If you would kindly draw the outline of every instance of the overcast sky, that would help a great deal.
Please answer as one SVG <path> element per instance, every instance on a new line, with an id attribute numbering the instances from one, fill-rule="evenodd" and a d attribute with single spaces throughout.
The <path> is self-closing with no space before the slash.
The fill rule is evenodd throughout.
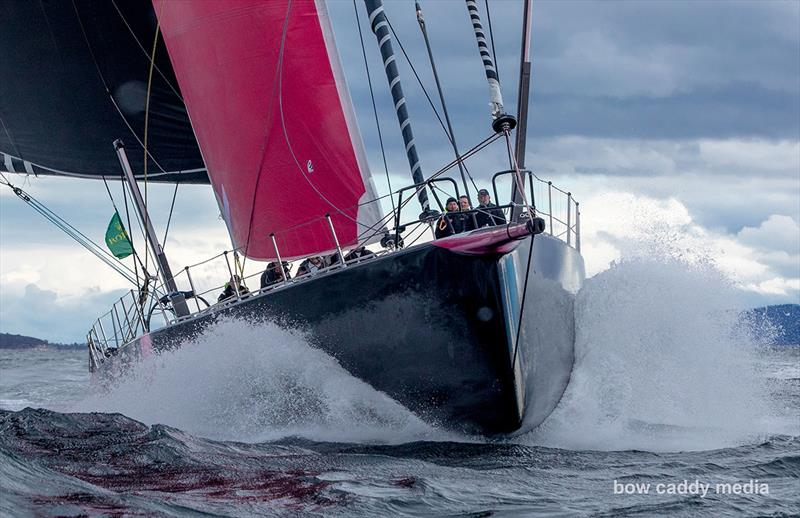
<path id="1" fill-rule="evenodd" d="M 800 301 L 800 1 L 715 2 L 641 1 L 612 2 L 540 1 L 534 2 L 533 69 L 527 163 L 537 174 L 572 192 L 582 207 L 583 251 L 589 276 L 605 270 L 611 262 L 638 253 L 685 253 L 714 262 L 745 294 L 749 305 Z M 0 330 L 60 341 L 82 341 L 91 323 L 126 287 L 124 282 L 4 189 L 0 193 Z M 491 133 L 487 87 L 464 1 L 421 0 L 460 148 L 468 148 Z M 209 187 L 180 187 L 166 249 L 175 270 L 215 254 L 230 245 Z M 351 0 L 329 0 L 328 5 L 374 177 L 381 193 L 388 192 Z M 112 210 L 101 182 L 14 177 L 25 189 L 101 243 Z M 363 4 L 358 2 L 393 187 L 411 182 L 374 35 L 366 27 Z M 490 0 L 502 88 L 508 112 L 515 113 L 520 37 L 521 1 Z M 429 174 L 452 158 L 452 152 L 406 61 L 398 58 L 424 171 Z M 431 95 L 435 90 L 411 0 L 386 2 L 387 13 Z M 492 173 L 508 167 L 502 146 L 495 146 L 468 163 L 477 183 L 487 187 Z M 151 203 L 159 231 L 164 232 L 172 187 L 150 188 Z M 224 279 L 224 270 L 203 273 Z"/>

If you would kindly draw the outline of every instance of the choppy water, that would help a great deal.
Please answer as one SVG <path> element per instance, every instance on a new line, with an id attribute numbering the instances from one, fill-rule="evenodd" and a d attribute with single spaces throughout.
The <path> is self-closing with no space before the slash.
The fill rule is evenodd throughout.
<path id="1" fill-rule="evenodd" d="M 347 374 L 333 359 L 307 344 L 302 334 L 271 326 L 227 322 L 185 347 L 143 364 L 111 394 L 89 394 L 84 352 L 0 350 L 0 515 L 47 515 L 290 515 L 397 516 L 584 515 L 785 516 L 800 515 L 800 347 L 767 348 L 769 329 L 759 324 L 739 326 L 729 285 L 708 267 L 678 262 L 626 261 L 588 281 L 576 304 L 576 364 L 564 400 L 541 428 L 504 441 L 458 436 L 424 422 L 394 401 Z"/>

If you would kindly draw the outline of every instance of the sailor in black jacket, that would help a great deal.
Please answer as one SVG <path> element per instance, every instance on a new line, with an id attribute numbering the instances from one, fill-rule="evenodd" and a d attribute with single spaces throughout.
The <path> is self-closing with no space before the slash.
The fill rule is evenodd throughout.
<path id="1" fill-rule="evenodd" d="M 435 238 L 441 238 L 472 230 L 475 228 L 470 214 L 462 213 L 460 210 L 458 201 L 454 198 L 448 198 L 446 206 L 447 213 L 441 216 L 436 224 L 435 233 Z"/>
<path id="2" fill-rule="evenodd" d="M 289 264 L 285 261 L 283 261 L 280 267 L 277 262 L 270 262 L 260 278 L 260 285 L 262 289 L 276 283 L 291 279 L 291 276 L 289 270 Z"/>
<path id="3" fill-rule="evenodd" d="M 477 208 L 476 218 L 478 228 L 489 226 L 493 226 L 505 224 L 506 220 L 502 210 L 490 201 L 489 191 L 486 189 L 481 189 L 478 193 L 479 206 Z"/>

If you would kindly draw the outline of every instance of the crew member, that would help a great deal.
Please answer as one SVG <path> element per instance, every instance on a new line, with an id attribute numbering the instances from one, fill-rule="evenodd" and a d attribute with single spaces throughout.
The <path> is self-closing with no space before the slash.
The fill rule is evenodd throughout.
<path id="1" fill-rule="evenodd" d="M 478 198 L 479 204 L 477 208 L 476 220 L 478 228 L 505 224 L 506 220 L 502 210 L 495 204 L 491 202 L 489 191 L 486 189 L 481 189 L 478 193 Z"/>
<path id="2" fill-rule="evenodd" d="M 266 287 L 291 278 L 289 270 L 289 262 L 283 261 L 281 266 L 276 262 L 270 262 L 260 278 L 261 290 Z"/>
<path id="3" fill-rule="evenodd" d="M 298 277 L 308 274 L 315 277 L 320 270 L 324 268 L 324 263 L 323 259 L 319 256 L 312 256 L 303 261 L 300 265 L 297 274 Z"/>
<path id="4" fill-rule="evenodd" d="M 218 298 L 218 302 L 222 302 L 236 296 L 236 288 L 238 287 L 239 296 L 243 296 L 250 293 L 246 286 L 242 283 L 241 279 L 238 275 L 234 275 L 225 285 L 224 291 L 220 294 Z"/>
<path id="5" fill-rule="evenodd" d="M 446 214 L 442 215 L 436 223 L 435 234 L 435 238 L 442 238 L 474 229 L 474 225 L 471 219 L 471 215 L 461 212 L 459 202 L 453 197 L 447 199 L 446 208 Z"/>
<path id="6" fill-rule="evenodd" d="M 345 262 L 359 262 L 364 259 L 370 258 L 375 256 L 374 252 L 367 249 L 363 246 L 354 249 L 347 253 L 344 257 Z M 337 259 L 338 261 L 338 254 Z"/>

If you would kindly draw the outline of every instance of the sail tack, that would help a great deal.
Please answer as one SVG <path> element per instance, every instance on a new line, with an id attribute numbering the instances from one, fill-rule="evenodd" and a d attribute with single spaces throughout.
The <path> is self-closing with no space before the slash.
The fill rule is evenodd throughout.
<path id="1" fill-rule="evenodd" d="M 143 172 L 145 112 L 152 49 L 156 31 L 156 21 L 150 0 L 85 0 L 45 2 L 2 0 L 0 4 L 0 65 L 5 72 L 0 83 L 0 171 L 80 177 L 122 176 L 112 142 L 120 137 L 127 143 L 133 169 L 140 178 Z M 148 180 L 153 181 L 208 183 L 207 176 L 165 48 L 162 42 L 156 46 L 148 114 Z"/>
<path id="2" fill-rule="evenodd" d="M 154 0 L 154 7 L 215 193 L 235 245 L 251 258 L 268 259 L 277 257 L 270 234 L 274 234 L 281 257 L 292 258 L 335 250 L 335 243 L 325 216 L 329 213 L 341 245 L 351 247 L 373 234 L 380 215 L 377 203 L 364 203 L 376 198 L 325 8 L 321 1 L 279 0 L 208 0 L 201 2 L 178 2 Z"/>

